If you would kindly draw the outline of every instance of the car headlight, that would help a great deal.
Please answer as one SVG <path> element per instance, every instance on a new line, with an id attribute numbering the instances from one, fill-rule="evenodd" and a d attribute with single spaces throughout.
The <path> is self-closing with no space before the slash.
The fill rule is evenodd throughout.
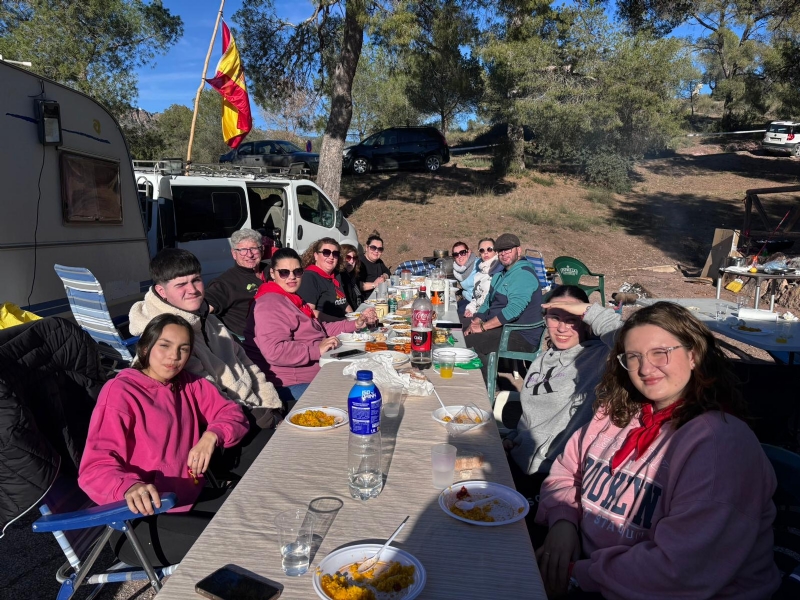
<path id="1" fill-rule="evenodd" d="M 348 148 L 343 150 L 343 156 L 344 158 L 348 158 L 351 152 L 351 149 Z"/>

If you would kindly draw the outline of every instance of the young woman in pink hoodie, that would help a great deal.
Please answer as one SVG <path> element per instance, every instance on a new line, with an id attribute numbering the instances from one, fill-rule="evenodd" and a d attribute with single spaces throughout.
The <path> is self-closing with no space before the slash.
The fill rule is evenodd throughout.
<path id="1" fill-rule="evenodd" d="M 581 588 L 576 594 L 600 594 L 607 599 L 717 598 L 751 600 L 770 598 L 781 582 L 773 557 L 773 535 L 775 474 L 755 435 L 743 420 L 745 405 L 727 361 L 709 330 L 684 308 L 672 303 L 660 302 L 636 312 L 621 329 L 597 392 L 595 418 L 573 435 L 543 484 L 536 520 L 550 527 L 545 543 L 536 552 L 544 583 L 552 595 L 564 594 L 569 586 Z M 570 304 L 564 307 L 578 316 L 590 306 Z"/>
<path id="2" fill-rule="evenodd" d="M 156 567 L 179 563 L 231 491 L 204 487 L 206 472 L 217 448 L 235 450 L 248 432 L 248 421 L 238 404 L 223 397 L 211 382 L 182 370 L 193 350 L 193 329 L 183 317 L 166 313 L 152 319 L 138 341 L 135 368 L 124 369 L 102 389 L 91 419 L 86 444 L 79 471 L 79 485 L 94 502 L 102 504 L 125 500 L 132 512 L 151 516 L 133 521 L 133 528 L 152 565 Z M 110 541 L 118 557 L 129 564 L 139 563 L 125 535 L 116 532 Z M 259 430 L 249 445 L 254 451 L 240 454 L 241 475 L 273 430 Z M 159 493 L 176 492 L 177 506 L 167 513 L 155 515 L 153 507 L 161 507 Z M 215 464 L 229 462 L 216 455 Z"/>

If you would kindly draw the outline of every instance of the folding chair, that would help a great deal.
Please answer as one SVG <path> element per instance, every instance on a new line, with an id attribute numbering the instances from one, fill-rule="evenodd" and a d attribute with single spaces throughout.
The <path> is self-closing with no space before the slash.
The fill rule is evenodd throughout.
<path id="1" fill-rule="evenodd" d="M 543 255 L 540 251 L 533 249 L 525 249 L 525 259 L 529 261 L 533 266 L 543 294 L 549 291 L 552 283 L 547 276 L 547 272 Z"/>
<path id="2" fill-rule="evenodd" d="M 782 578 L 782 585 L 773 597 L 775 600 L 796 599 L 800 590 L 800 535 L 798 531 L 800 527 L 800 456 L 786 449 L 766 444 L 761 444 L 775 471 L 778 485 L 774 498 L 777 514 L 773 525 L 774 535 L 774 557 Z"/>
<path id="3" fill-rule="evenodd" d="M 401 274 L 402 270 L 407 269 L 415 276 L 426 275 L 427 271 L 435 266 L 423 260 L 410 260 L 401 263 L 396 268 L 394 274 L 399 275 Z"/>
<path id="4" fill-rule="evenodd" d="M 39 510 L 43 516 L 33 523 L 32 528 L 35 533 L 53 533 L 67 560 L 57 572 L 55 577 L 61 585 L 56 600 L 70 600 L 81 585 L 95 586 L 86 600 L 94 599 L 106 583 L 120 583 L 128 581 L 149 581 L 156 591 L 161 590 L 161 579 L 175 571 L 177 565 L 154 569 L 147 561 L 141 545 L 132 530 L 130 522 L 144 515 L 131 513 L 124 500 L 101 506 L 94 505 L 80 489 L 74 479 L 58 475 L 43 498 Z M 115 530 L 125 532 L 138 558 L 145 567 L 135 567 L 119 562 L 110 567 L 107 572 L 88 575 Z M 174 492 L 161 495 L 161 508 L 155 510 L 156 515 L 174 507 L 176 500 Z"/>
<path id="5" fill-rule="evenodd" d="M 497 352 L 490 353 L 488 358 L 487 377 L 487 384 L 489 400 L 493 407 L 495 403 L 495 392 L 500 358 L 506 358 L 531 362 L 540 354 L 541 348 L 533 352 L 528 352 L 512 351 L 508 350 L 509 339 L 512 332 L 540 328 L 544 327 L 544 321 L 531 324 L 521 324 L 509 323 L 504 325 L 502 330 L 501 337 Z"/>
<path id="6" fill-rule="evenodd" d="M 123 339 L 116 326 L 126 324 L 128 320 L 126 315 L 113 320 L 110 316 L 101 284 L 87 268 L 63 266 L 56 264 L 54 269 L 63 282 L 71 309 L 76 322 L 98 343 L 101 356 L 111 361 L 115 369 L 118 363 L 128 367 L 133 360 L 132 350 L 139 338 L 135 337 Z"/>
<path id="7" fill-rule="evenodd" d="M 591 272 L 586 265 L 577 259 L 566 256 L 560 256 L 553 260 L 553 266 L 563 285 L 574 285 L 585 291 L 587 295 L 591 295 L 594 291 L 598 291 L 601 296 L 601 305 L 605 307 L 606 303 L 604 288 L 604 274 Z M 598 285 L 594 286 L 582 284 L 580 282 L 582 276 L 587 276 L 598 277 L 599 280 Z"/>

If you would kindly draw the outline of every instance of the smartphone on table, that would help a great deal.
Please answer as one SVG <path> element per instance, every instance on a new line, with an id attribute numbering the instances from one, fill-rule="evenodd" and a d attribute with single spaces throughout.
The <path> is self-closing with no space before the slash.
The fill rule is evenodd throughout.
<path id="1" fill-rule="evenodd" d="M 336 352 L 335 352 L 330 355 L 331 358 L 339 359 L 357 356 L 362 355 L 367 353 L 365 351 L 356 349 L 349 350 Z"/>
<path id="2" fill-rule="evenodd" d="M 236 565 L 229 564 L 212 573 L 196 584 L 195 589 L 200 596 L 214 600 L 273 600 L 279 598 L 283 590 L 283 585 L 246 570 Z"/>

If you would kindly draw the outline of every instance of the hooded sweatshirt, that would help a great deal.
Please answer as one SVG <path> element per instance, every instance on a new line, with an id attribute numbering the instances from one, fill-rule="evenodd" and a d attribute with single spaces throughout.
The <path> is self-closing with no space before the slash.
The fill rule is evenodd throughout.
<path id="1" fill-rule="evenodd" d="M 641 458 L 634 452 L 612 473 L 610 469 L 611 460 L 631 429 L 643 425 L 638 417 L 621 430 L 602 414 L 595 416 L 587 425 L 571 437 L 562 455 L 554 462 L 541 490 L 536 521 L 551 526 L 561 519 L 575 524 L 581 536 L 582 558 L 575 563 L 572 575 L 584 591 L 601 593 L 606 599 L 649 600 L 684 598 L 755 600 L 770 598 L 781 582 L 773 557 L 773 523 L 776 513 L 772 499 L 777 483 L 775 473 L 752 430 L 738 418 L 712 410 L 694 418 L 677 430 L 667 422 Z"/>
<path id="2" fill-rule="evenodd" d="M 584 322 L 590 326 L 595 337 L 564 351 L 553 348 L 541 352 L 531 365 L 526 375 L 520 392 L 523 414 L 513 437 L 508 436 L 516 443 L 510 454 L 522 470 L 529 474 L 540 473 L 547 474 L 553 461 L 563 450 L 569 438 L 592 418 L 596 386 L 605 370 L 609 350 L 614 344 L 617 330 L 623 325 L 620 316 L 611 309 L 592 304 L 584 317 Z"/>
<path id="3" fill-rule="evenodd" d="M 130 322 L 129 329 L 132 335 L 141 335 L 150 320 L 162 313 L 169 313 L 181 316 L 189 322 L 195 333 L 195 341 L 191 356 L 184 369 L 205 378 L 212 382 L 226 398 L 249 407 L 258 406 L 278 410 L 283 406 L 273 385 L 269 382 L 259 368 L 250 361 L 241 345 L 236 341 L 218 319 L 212 315 L 204 316 L 182 310 L 161 299 L 152 289 L 146 293 L 143 300 L 134 304 L 130 310 L 129 317 Z"/>
<path id="4" fill-rule="evenodd" d="M 86 445 L 79 470 L 79 485 L 95 503 L 104 504 L 122 500 L 126 491 L 135 483 L 152 483 L 160 493 L 173 492 L 177 494 L 176 508 L 169 512 L 188 511 L 201 493 L 203 479 L 197 485 L 188 473 L 188 454 L 206 430 L 218 436 L 217 446 L 230 447 L 238 443 L 248 431 L 248 422 L 239 406 L 223 398 L 211 383 L 184 370 L 169 383 L 162 383 L 131 367 L 123 370 L 103 387 L 91 417 Z"/>

